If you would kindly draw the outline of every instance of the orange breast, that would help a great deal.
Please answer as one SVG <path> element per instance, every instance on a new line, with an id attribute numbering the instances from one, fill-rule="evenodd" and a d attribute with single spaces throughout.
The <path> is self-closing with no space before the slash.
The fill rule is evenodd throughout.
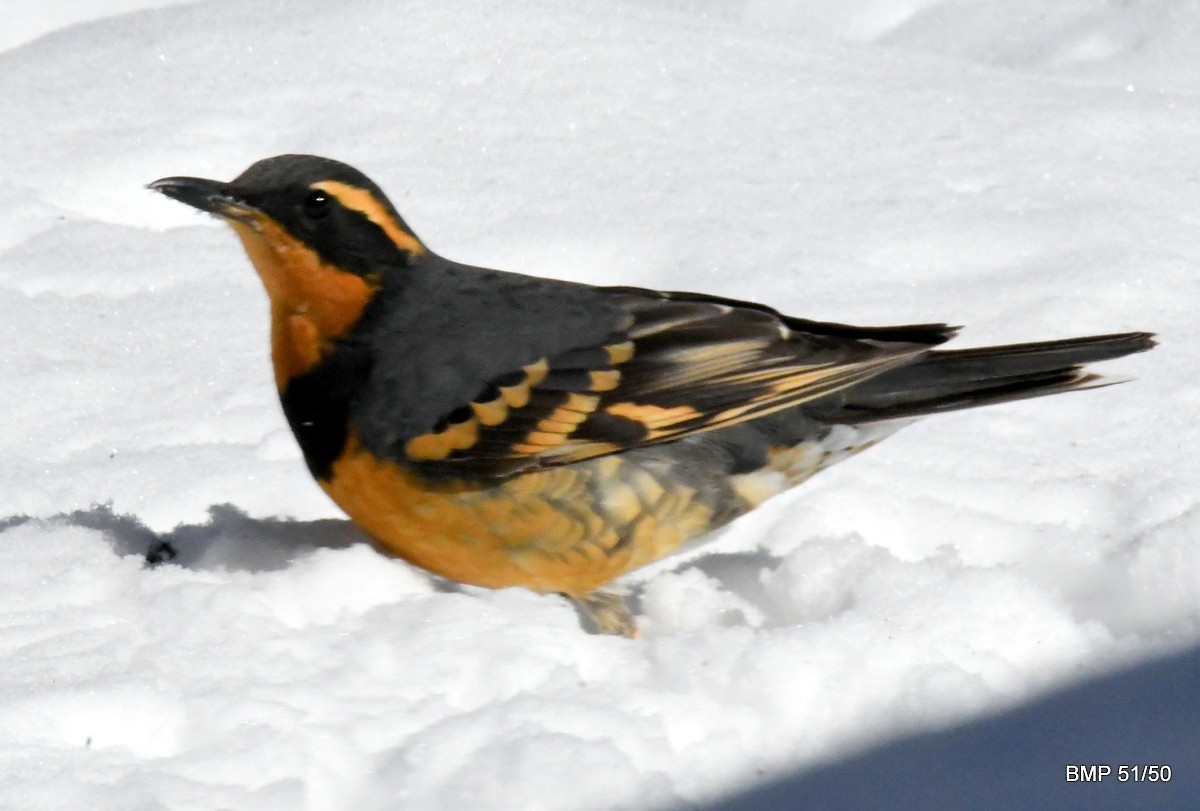
<path id="1" fill-rule="evenodd" d="M 345 335 L 358 320 L 376 290 L 370 281 L 327 264 L 310 248 L 290 235 L 278 223 L 263 217 L 254 226 L 239 222 L 231 222 L 267 291 L 271 304 L 272 330 L 272 353 L 277 387 L 282 391 L 289 381 L 307 371 L 319 361 L 330 340 Z"/>
<path id="2" fill-rule="evenodd" d="M 659 471 L 655 473 L 616 456 L 522 474 L 499 483 L 433 482 L 390 462 L 380 462 L 353 440 L 333 468 L 332 478 L 320 483 L 337 504 L 384 549 L 419 566 L 454 580 L 492 588 L 522 586 L 541 592 L 561 592 L 579 597 L 620 575 L 676 551 L 682 543 L 711 529 L 713 511 L 697 499 L 695 491 Z"/>

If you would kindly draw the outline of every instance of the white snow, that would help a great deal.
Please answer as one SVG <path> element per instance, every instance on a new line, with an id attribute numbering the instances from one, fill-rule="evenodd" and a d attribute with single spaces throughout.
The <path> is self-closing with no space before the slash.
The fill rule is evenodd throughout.
<path id="1" fill-rule="evenodd" d="M 815 768 L 901 736 L 999 713 L 1060 686 L 1200 643 L 1200 389 L 1195 321 L 1200 261 L 1200 22 L 1195 1 L 872 0 L 868 3 L 669 0 L 616 4 L 559 1 L 257 2 L 6 2 L 0 49 L 0 331 L 0 679 L 0 807 L 30 809 L 611 809 L 703 804 L 789 771 Z M 806 317 L 871 324 L 943 321 L 965 325 L 961 346 L 1148 328 L 1162 336 L 1158 350 L 1105 365 L 1133 383 L 925 420 L 739 521 L 701 549 L 632 578 L 645 639 L 587 637 L 567 603 L 525 592 L 452 587 L 372 551 L 310 480 L 278 410 L 267 359 L 265 296 L 234 238 L 220 226 L 142 188 L 175 173 L 230 178 L 256 159 L 290 150 L 335 156 L 371 174 L 434 249 L 460 260 L 596 283 L 687 289 L 754 299 Z M 141 555 L 161 539 L 180 549 L 176 563 L 144 569 Z M 1063 762 L 1038 763 L 1033 780 L 1061 782 Z M 1121 763 L 1120 739 L 1100 754 Z"/>

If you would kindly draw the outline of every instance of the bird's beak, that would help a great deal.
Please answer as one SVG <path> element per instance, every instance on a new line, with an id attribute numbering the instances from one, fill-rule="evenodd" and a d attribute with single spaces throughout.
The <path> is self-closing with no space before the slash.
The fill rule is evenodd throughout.
<path id="1" fill-rule="evenodd" d="M 203 178 L 187 177 L 166 177 L 148 184 L 147 188 L 158 192 L 200 210 L 222 218 L 253 224 L 258 210 L 230 192 L 228 184 Z"/>

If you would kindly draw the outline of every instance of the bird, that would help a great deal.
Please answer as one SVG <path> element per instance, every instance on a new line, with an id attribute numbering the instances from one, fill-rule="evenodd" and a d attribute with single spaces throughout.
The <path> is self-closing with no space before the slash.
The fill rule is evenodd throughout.
<path id="1" fill-rule="evenodd" d="M 637 620 L 613 580 L 697 543 L 723 525 L 915 420 L 932 414 L 1108 385 L 1084 365 L 1147 350 L 1156 344 L 1152 332 L 1130 332 L 977 348 L 939 350 L 959 329 L 940 323 L 861 327 L 789 316 L 763 304 L 703 294 L 587 284 L 472 266 L 442 257 L 414 233 L 378 185 L 346 163 L 311 155 L 287 154 L 259 160 L 230 182 L 183 176 L 159 178 L 147 187 L 231 225 L 265 288 L 269 305 L 272 367 L 282 409 L 309 470 L 322 489 L 381 550 L 451 581 L 496 589 L 516 586 L 569 598 L 591 632 L 634 637 Z"/>

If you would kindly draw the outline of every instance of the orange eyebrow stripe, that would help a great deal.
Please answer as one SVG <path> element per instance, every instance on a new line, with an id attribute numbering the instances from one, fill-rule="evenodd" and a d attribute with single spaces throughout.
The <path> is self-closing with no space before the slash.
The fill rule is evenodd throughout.
<path id="1" fill-rule="evenodd" d="M 328 180 L 313 184 L 311 188 L 327 192 L 334 197 L 346 208 L 360 212 L 384 231 L 397 247 L 414 255 L 425 253 L 425 247 L 414 235 L 402 228 L 388 210 L 370 191 L 337 181 Z"/>

